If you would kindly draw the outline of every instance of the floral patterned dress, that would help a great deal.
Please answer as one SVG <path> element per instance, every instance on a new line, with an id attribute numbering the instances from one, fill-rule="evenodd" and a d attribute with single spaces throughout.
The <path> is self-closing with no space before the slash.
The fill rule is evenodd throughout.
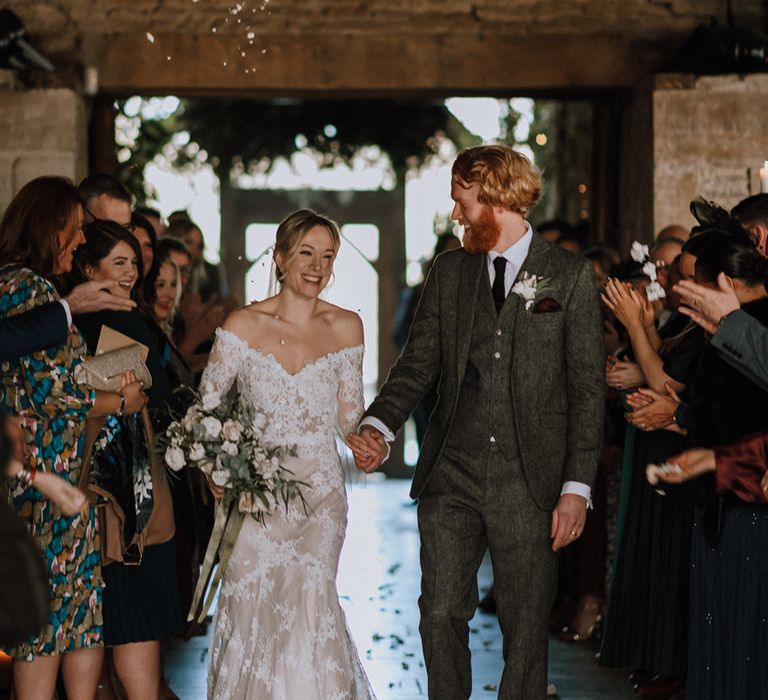
<path id="1" fill-rule="evenodd" d="M 68 517 L 63 515 L 58 506 L 44 499 L 36 489 L 16 488 L 11 494 L 14 508 L 27 523 L 41 550 L 50 575 L 51 610 L 47 622 L 40 635 L 8 650 L 14 658 L 32 661 L 36 655 L 52 655 L 102 645 L 102 579 L 100 554 L 94 508 L 90 508 L 86 519 L 80 514 Z M 65 345 L 50 347 L 12 362 L 0 363 L 0 412 L 21 416 L 28 453 L 28 465 L 58 475 L 76 485 L 79 481 L 86 415 L 95 400 L 95 392 L 75 382 L 73 372 L 85 350 L 83 338 L 73 326 Z M 0 318 L 16 315 L 58 298 L 52 284 L 28 269 L 13 265 L 0 268 Z"/>

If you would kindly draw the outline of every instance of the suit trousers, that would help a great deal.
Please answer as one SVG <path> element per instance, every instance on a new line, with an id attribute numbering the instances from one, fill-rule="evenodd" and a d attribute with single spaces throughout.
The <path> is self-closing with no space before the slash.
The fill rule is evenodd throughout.
<path id="1" fill-rule="evenodd" d="M 428 693 L 431 700 L 465 700 L 470 697 L 472 688 L 471 658 L 469 648 L 469 623 L 478 605 L 477 572 L 487 549 L 491 553 L 498 617 L 503 636 L 504 667 L 498 697 L 504 700 L 546 698 L 548 623 L 556 589 L 557 556 L 550 547 L 551 512 L 540 509 L 531 497 L 519 458 L 506 459 L 495 444 L 490 443 L 479 456 L 469 457 L 447 447 L 419 499 L 418 513 L 421 547 L 422 592 L 419 601 L 421 616 L 420 629 L 428 678 Z"/>

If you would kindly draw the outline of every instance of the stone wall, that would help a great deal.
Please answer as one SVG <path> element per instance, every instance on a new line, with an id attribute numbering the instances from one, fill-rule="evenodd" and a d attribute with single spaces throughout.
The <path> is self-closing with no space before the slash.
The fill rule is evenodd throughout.
<path id="1" fill-rule="evenodd" d="M 441 94 L 484 93 L 546 89 L 584 89 L 632 85 L 639 76 L 654 73 L 673 56 L 686 36 L 698 25 L 726 19 L 723 0 L 419 0 L 203 0 L 10 0 L 9 4 L 24 20 L 34 42 L 58 67 L 46 83 L 73 86 L 84 66 L 93 69 L 103 93 L 212 94 L 239 92 L 284 94 L 320 91 L 434 91 Z M 762 0 L 741 0 L 735 4 L 736 20 L 742 26 L 760 26 L 764 16 Z"/>
<path id="2" fill-rule="evenodd" d="M 0 205 L 0 212 L 4 210 L 12 198 L 26 182 L 40 175 L 60 175 L 68 177 L 77 183 L 87 172 L 86 123 L 84 102 L 78 94 L 68 89 L 36 90 L 19 91 L 10 86 L 0 88 Z"/>
<path id="3" fill-rule="evenodd" d="M 697 194 L 730 208 L 745 197 L 761 191 L 760 171 L 768 157 L 768 74 L 753 74 L 745 76 L 732 75 L 711 77 L 699 77 L 674 75 L 657 77 L 653 100 L 653 156 L 654 230 L 676 222 L 691 227 L 695 222 L 689 212 L 689 203 Z"/>

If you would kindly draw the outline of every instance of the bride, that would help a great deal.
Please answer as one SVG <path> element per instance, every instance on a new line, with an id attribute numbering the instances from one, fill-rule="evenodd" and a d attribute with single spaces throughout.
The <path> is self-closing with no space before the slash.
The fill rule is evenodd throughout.
<path id="1" fill-rule="evenodd" d="M 343 474 L 335 444 L 335 430 L 344 435 L 354 430 L 363 411 L 362 377 L 363 331 L 359 316 L 317 298 L 329 281 L 340 242 L 339 228 L 333 221 L 304 208 L 288 216 L 278 227 L 273 255 L 280 289 L 277 295 L 234 311 L 220 328 L 200 385 L 201 395 L 214 391 L 223 397 L 236 381 L 239 401 L 259 408 L 268 417 L 263 439 L 273 445 L 296 446 L 296 454 L 283 465 L 312 487 L 303 489 L 310 508 L 308 515 L 297 501 L 267 517 L 266 527 L 246 516 L 223 577 L 215 623 L 208 678 L 208 698 L 267 700 L 366 700 L 374 696 L 348 631 L 335 584 L 340 552 L 345 535 L 347 506 Z M 358 436 L 351 438 L 357 449 L 366 449 Z M 211 484 L 214 495 L 220 498 L 224 491 Z"/>

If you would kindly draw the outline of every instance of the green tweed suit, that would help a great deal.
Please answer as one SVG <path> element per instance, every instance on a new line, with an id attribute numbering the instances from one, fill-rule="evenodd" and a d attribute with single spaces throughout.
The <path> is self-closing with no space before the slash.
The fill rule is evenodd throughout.
<path id="1" fill-rule="evenodd" d="M 366 415 L 377 418 L 396 433 L 429 388 L 439 378 L 439 399 L 430 420 L 413 481 L 411 496 L 418 498 L 422 572 L 421 631 L 429 680 L 429 697 L 438 700 L 466 699 L 472 690 L 467 628 L 477 603 L 476 572 L 487 548 L 491 552 L 499 617 L 504 637 L 505 668 L 498 696 L 504 698 L 538 698 L 546 695 L 547 623 L 555 587 L 556 561 L 549 538 L 551 514 L 566 480 L 592 484 L 602 437 L 604 394 L 601 322 L 590 263 L 552 245 L 534 233 L 526 260 L 519 271 L 546 278 L 529 310 L 520 295 L 510 293 L 498 315 L 493 305 L 485 255 L 470 255 L 462 249 L 439 255 L 427 281 L 406 346 Z"/>

